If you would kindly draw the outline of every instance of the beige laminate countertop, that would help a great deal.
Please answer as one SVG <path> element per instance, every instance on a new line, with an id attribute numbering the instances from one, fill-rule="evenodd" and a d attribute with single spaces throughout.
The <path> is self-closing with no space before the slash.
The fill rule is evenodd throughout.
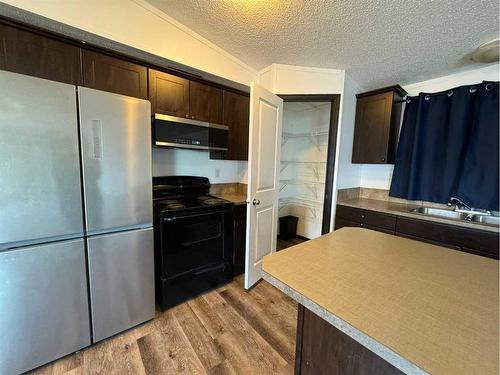
<path id="1" fill-rule="evenodd" d="M 419 205 L 408 203 L 402 203 L 382 200 L 363 198 L 355 198 L 337 202 L 338 205 L 341 205 L 358 208 L 408 217 L 414 219 L 430 221 L 480 230 L 499 233 L 499 227 L 485 224 L 461 220 L 456 220 L 410 212 L 410 210 L 419 207 Z"/>
<path id="2" fill-rule="evenodd" d="M 343 228 L 334 232 L 264 257 L 263 268 L 265 279 L 351 337 L 407 374 L 499 374 L 499 262 L 495 260 L 361 228 Z"/>
<path id="3" fill-rule="evenodd" d="M 237 205 L 244 204 L 246 204 L 246 195 L 245 195 L 238 193 L 222 193 L 220 194 L 215 194 L 213 195 L 217 197 L 232 202 Z"/>

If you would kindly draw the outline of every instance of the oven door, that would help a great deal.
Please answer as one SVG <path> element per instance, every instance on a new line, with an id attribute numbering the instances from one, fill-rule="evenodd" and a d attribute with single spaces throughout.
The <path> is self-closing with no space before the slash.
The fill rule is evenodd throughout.
<path id="1" fill-rule="evenodd" d="M 233 219 L 232 208 L 228 209 L 216 210 L 189 214 L 175 215 L 162 218 L 161 227 L 161 238 L 162 276 L 166 279 L 174 278 L 189 273 L 198 273 L 204 270 L 226 263 L 232 263 L 232 225 Z"/>

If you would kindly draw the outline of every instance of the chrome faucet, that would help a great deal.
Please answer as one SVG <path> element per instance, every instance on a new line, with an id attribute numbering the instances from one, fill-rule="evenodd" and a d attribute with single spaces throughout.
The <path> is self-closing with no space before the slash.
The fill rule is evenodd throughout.
<path id="1" fill-rule="evenodd" d="M 454 211 L 467 214 L 466 219 L 467 220 L 471 220 L 474 215 L 482 215 L 491 216 L 491 212 L 487 210 L 481 210 L 475 209 L 471 207 L 458 198 L 454 197 L 450 197 L 449 202 L 447 205 L 451 207 L 453 205 L 455 205 Z"/>
<path id="2" fill-rule="evenodd" d="M 458 198 L 454 197 L 450 197 L 449 202 L 447 205 L 451 207 L 453 205 L 455 205 L 455 211 L 462 210 L 473 211 L 474 209 L 466 204 L 461 200 Z"/>

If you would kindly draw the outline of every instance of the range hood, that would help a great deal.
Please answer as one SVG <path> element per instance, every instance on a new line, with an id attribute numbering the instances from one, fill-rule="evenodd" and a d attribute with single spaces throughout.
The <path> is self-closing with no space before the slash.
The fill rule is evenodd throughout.
<path id="1" fill-rule="evenodd" d="M 207 122 L 157 113 L 154 115 L 153 124 L 153 145 L 157 147 L 170 147 L 199 150 L 216 151 L 227 151 L 228 131 L 228 126 Z"/>

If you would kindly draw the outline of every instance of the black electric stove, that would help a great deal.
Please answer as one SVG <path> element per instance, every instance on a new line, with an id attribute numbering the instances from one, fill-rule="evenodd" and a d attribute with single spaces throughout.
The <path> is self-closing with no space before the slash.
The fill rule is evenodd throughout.
<path id="1" fill-rule="evenodd" d="M 231 280 L 233 273 L 233 252 L 234 234 L 233 203 L 209 195 L 210 183 L 208 178 L 191 176 L 166 176 L 153 178 L 153 200 L 154 216 L 156 300 L 162 309 L 170 307 Z"/>

